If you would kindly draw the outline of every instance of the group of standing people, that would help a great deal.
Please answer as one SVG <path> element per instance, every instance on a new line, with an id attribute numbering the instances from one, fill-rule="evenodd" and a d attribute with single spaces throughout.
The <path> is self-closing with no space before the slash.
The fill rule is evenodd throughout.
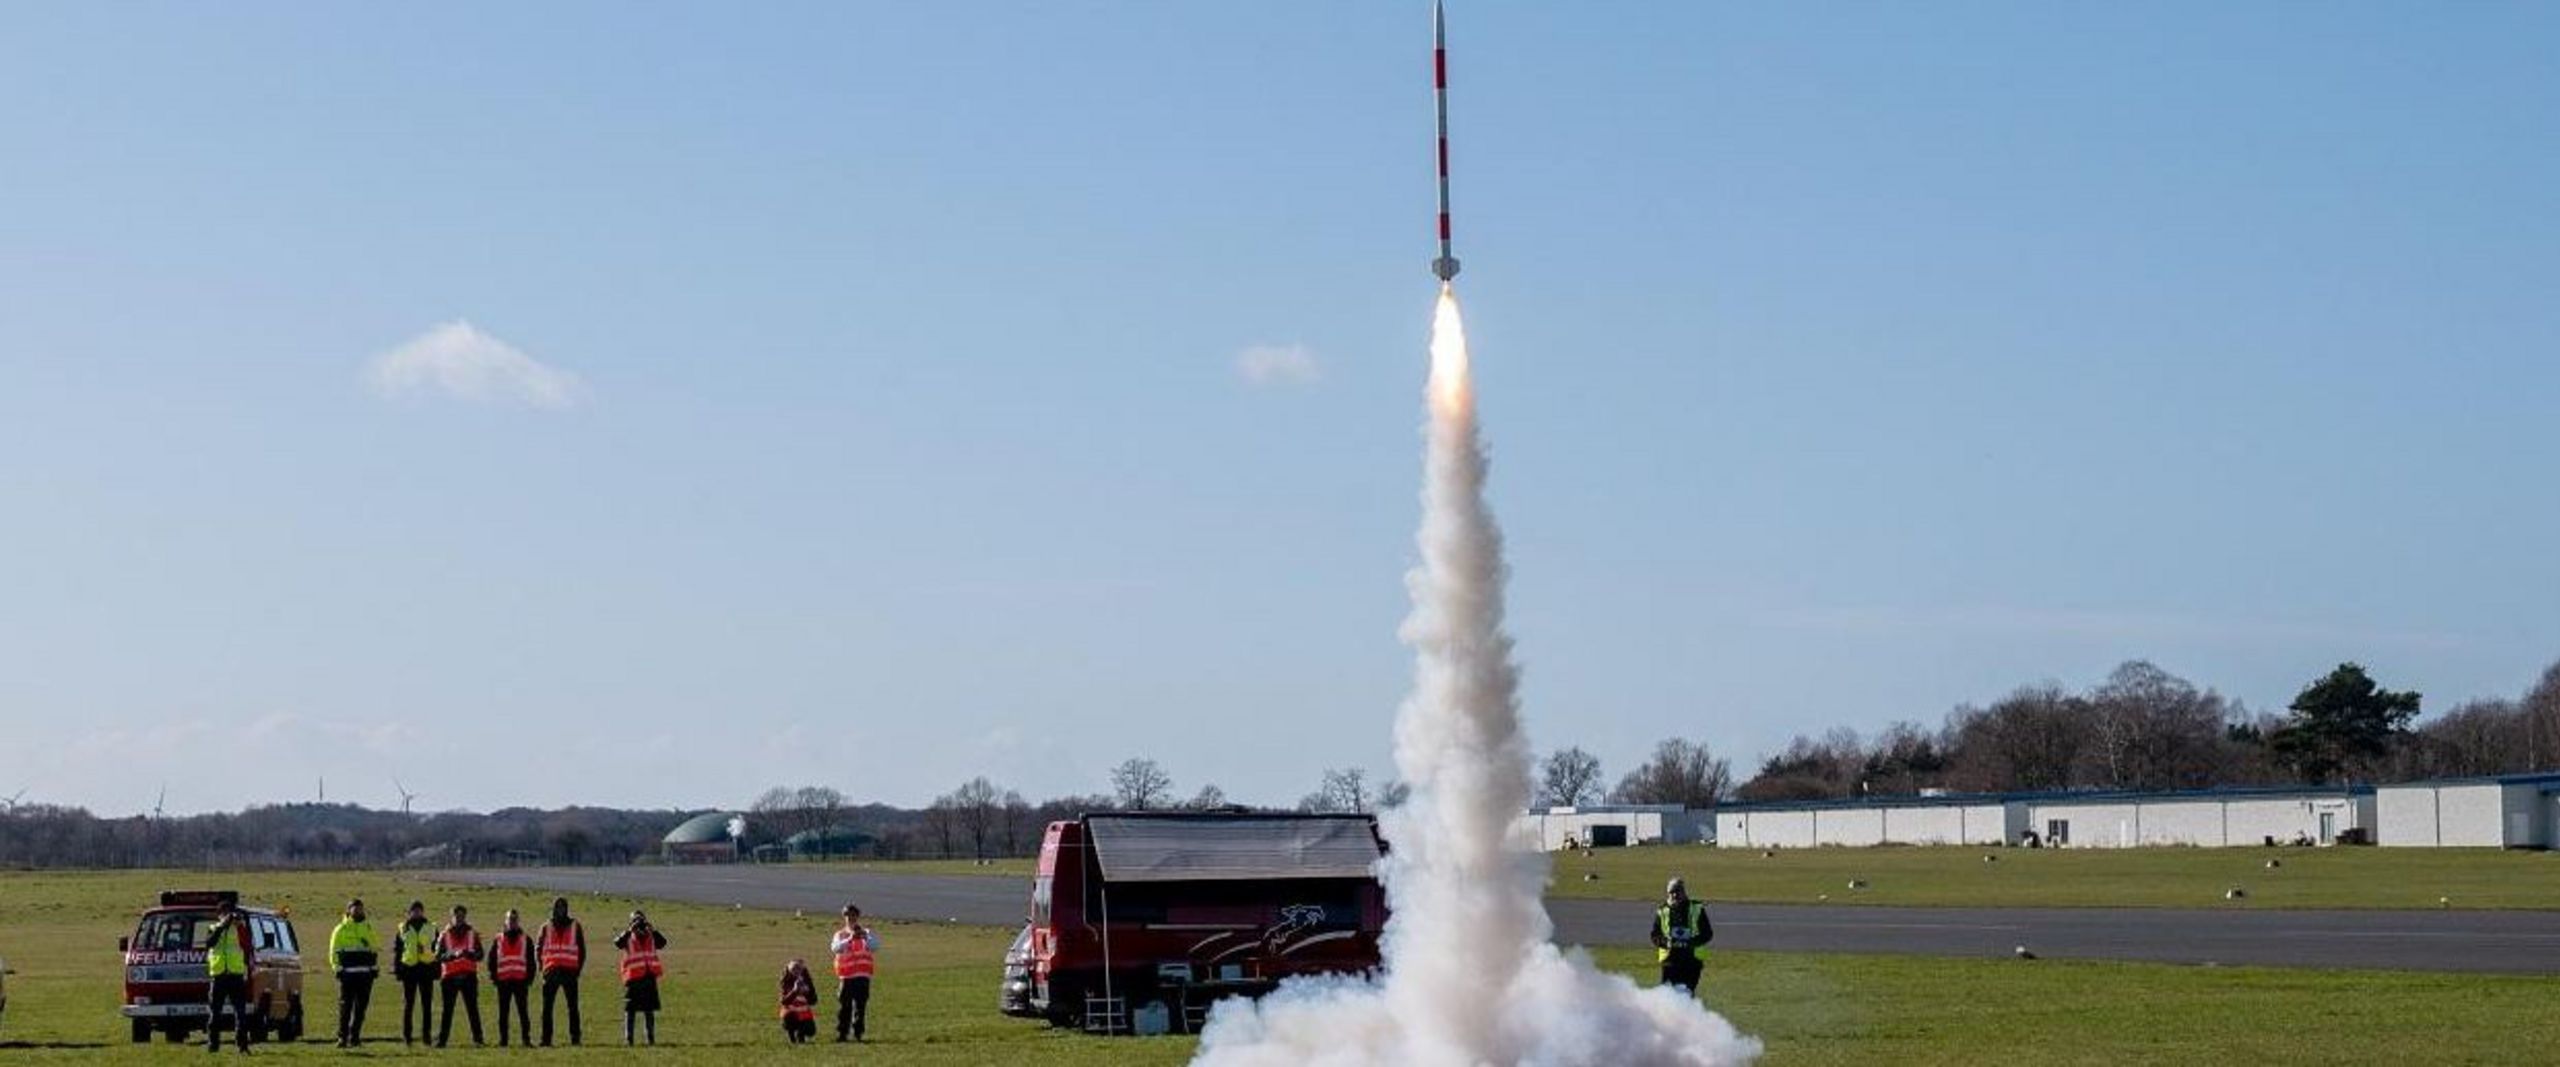
<path id="1" fill-rule="evenodd" d="M 359 1047 L 380 962 L 387 956 L 402 990 L 402 1043 L 448 1046 L 458 1010 L 467 1018 L 471 1044 L 485 1044 L 480 1007 L 480 979 L 484 966 L 497 996 L 499 1046 L 535 1044 L 529 993 L 538 977 L 543 989 L 539 1044 L 554 1044 L 556 1008 L 566 1000 L 566 1036 L 570 1045 L 582 1044 L 579 982 L 588 960 L 588 941 L 566 898 L 556 898 L 547 922 L 532 930 L 525 929 L 515 908 L 505 912 L 499 932 L 487 939 L 470 923 L 468 907 L 455 905 L 443 925 L 432 924 L 422 901 L 409 902 L 406 917 L 385 940 L 369 920 L 363 900 L 351 900 L 331 934 L 329 956 L 340 994 L 335 1044 L 342 1048 Z M 611 944 L 620 954 L 625 1044 L 655 1043 L 666 937 L 636 908 Z M 861 921 L 861 909 L 847 903 L 828 945 L 837 984 L 836 1041 L 864 1041 L 879 936 Z M 248 974 L 245 932 L 227 903 L 207 946 L 215 1012 L 231 997 L 245 1018 Z M 783 969 L 780 1014 L 787 1039 L 798 1044 L 816 1038 L 817 985 L 804 960 L 794 958 Z"/>
<path id="2" fill-rule="evenodd" d="M 466 1016 L 472 1044 L 485 1044 L 480 1007 L 480 980 L 484 964 L 498 1003 L 498 1045 L 536 1043 L 529 996 L 537 978 L 543 986 L 540 1045 L 554 1044 L 556 1006 L 566 1000 L 566 1034 L 570 1045 L 582 1044 L 580 979 L 588 960 L 587 937 L 565 898 L 556 898 L 548 921 L 531 931 L 523 928 L 519 911 L 509 908 L 496 935 L 485 939 L 470 922 L 467 906 L 455 905 L 446 924 L 431 924 L 423 901 L 410 901 L 405 918 L 385 941 L 369 921 L 362 900 L 351 900 L 330 938 L 330 961 L 340 991 L 336 1041 L 340 1048 L 358 1047 L 381 958 L 387 954 L 401 988 L 403 1044 L 449 1045 L 457 1009 Z M 611 943 L 621 954 L 620 975 L 624 990 L 624 1038 L 629 1045 L 641 1036 L 654 1045 L 666 937 L 637 909 Z M 436 1000 L 441 991 L 441 1026 Z"/>

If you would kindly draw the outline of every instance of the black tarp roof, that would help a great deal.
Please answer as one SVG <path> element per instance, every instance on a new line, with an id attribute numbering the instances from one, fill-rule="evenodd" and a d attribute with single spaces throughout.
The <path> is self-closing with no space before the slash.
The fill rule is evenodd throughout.
<path id="1" fill-rule="evenodd" d="M 1340 878 L 1368 878 L 1382 850 L 1372 820 L 1366 816 L 1095 815 L 1085 818 L 1104 880 L 1117 882 Z"/>

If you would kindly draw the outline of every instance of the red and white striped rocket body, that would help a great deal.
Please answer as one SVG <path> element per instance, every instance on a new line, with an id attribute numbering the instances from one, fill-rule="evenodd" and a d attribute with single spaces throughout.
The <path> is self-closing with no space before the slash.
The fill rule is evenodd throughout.
<path id="1" fill-rule="evenodd" d="M 1432 272 L 1445 283 L 1455 278 L 1461 266 L 1453 254 L 1450 201 L 1447 77 L 1444 19 L 1441 0 L 1435 0 L 1433 17 L 1434 65 L 1438 174 L 1438 256 L 1432 263 Z"/>

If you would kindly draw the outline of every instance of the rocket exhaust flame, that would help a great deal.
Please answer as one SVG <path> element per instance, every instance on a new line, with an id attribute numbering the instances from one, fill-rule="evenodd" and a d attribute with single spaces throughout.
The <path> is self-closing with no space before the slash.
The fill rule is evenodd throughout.
<path id="1" fill-rule="evenodd" d="M 1472 410 L 1472 393 L 1469 360 L 1459 306 L 1451 286 L 1445 283 L 1440 288 L 1435 308 L 1429 351 L 1428 394 L 1435 416 L 1445 416 L 1461 409 Z"/>
<path id="2" fill-rule="evenodd" d="M 1432 332 L 1419 564 L 1406 579 L 1414 604 L 1400 635 L 1416 654 L 1415 686 L 1394 723 L 1396 767 L 1413 789 L 1407 803 L 1381 816 L 1391 851 L 1380 863 L 1392 910 L 1384 945 L 1384 977 L 1374 982 L 1343 978 L 1291 982 L 1262 1002 L 1221 1001 L 1204 1032 L 1197 1063 L 1213 1067 L 1541 1065 L 1545 1067 L 1731 1067 L 1756 1059 L 1761 1047 L 1675 989 L 1642 989 L 1552 945 L 1542 895 L 1548 876 L 1546 857 L 1510 837 L 1511 822 L 1529 800 L 1529 754 L 1519 721 L 1517 674 L 1503 622 L 1505 568 L 1500 533 L 1483 495 L 1488 466 L 1475 415 L 1468 350 L 1455 292 L 1442 285 Z"/>

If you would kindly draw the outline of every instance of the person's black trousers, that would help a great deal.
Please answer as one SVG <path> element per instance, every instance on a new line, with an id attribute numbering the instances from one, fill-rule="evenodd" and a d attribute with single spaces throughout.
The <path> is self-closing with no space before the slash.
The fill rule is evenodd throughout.
<path id="1" fill-rule="evenodd" d="M 1660 967 L 1660 982 L 1664 985 L 1675 986 L 1694 994 L 1701 980 L 1703 969 L 1703 962 L 1695 957 L 1683 958 L 1675 956 L 1662 961 Z"/>
<path id="2" fill-rule="evenodd" d="M 484 1036 L 478 999 L 478 978 L 473 973 L 442 978 L 442 1021 L 435 1044 L 443 1048 L 450 1038 L 457 997 L 468 1014 L 470 1034 L 474 1045 L 484 1044 Z"/>
<path id="3" fill-rule="evenodd" d="M 432 1041 L 434 1034 L 434 971 L 429 965 L 402 966 L 396 973 L 402 987 L 403 1011 L 403 1044 L 413 1041 L 412 1021 L 415 1020 L 414 1041 Z"/>
<path id="4" fill-rule="evenodd" d="M 218 1050 L 221 1043 L 221 1015 L 225 1004 L 231 1005 L 233 1012 L 231 1024 L 238 1048 L 245 1052 L 249 1047 L 250 1012 L 249 1001 L 249 983 L 246 975 L 221 975 L 211 979 L 208 1003 L 211 1013 L 208 1019 L 208 1049 Z"/>
<path id="5" fill-rule="evenodd" d="M 836 1036 L 839 1041 L 845 1040 L 849 1034 L 855 1040 L 863 1039 L 867 1021 L 867 1004 L 870 994 L 871 978 L 867 976 L 840 979 Z"/>
<path id="6" fill-rule="evenodd" d="M 338 976 L 339 1005 L 338 1010 L 337 1038 L 343 1045 L 359 1042 L 376 975 L 370 972 L 342 974 Z"/>
<path id="7" fill-rule="evenodd" d="M 550 971 L 542 975 L 544 1011 L 542 1018 L 541 1042 L 546 1048 L 553 1043 L 555 996 L 565 995 L 567 1008 L 567 1031 L 569 1042 L 573 1046 L 581 1044 L 581 1033 L 578 974 L 574 972 Z"/>
<path id="8" fill-rule="evenodd" d="M 497 1001 L 499 1044 L 502 1048 L 509 1044 L 509 1018 L 511 1005 L 517 1024 L 517 1032 L 526 1046 L 533 1044 L 534 1034 L 529 1013 L 529 995 L 531 979 L 510 981 L 501 980 L 493 982 Z"/>

